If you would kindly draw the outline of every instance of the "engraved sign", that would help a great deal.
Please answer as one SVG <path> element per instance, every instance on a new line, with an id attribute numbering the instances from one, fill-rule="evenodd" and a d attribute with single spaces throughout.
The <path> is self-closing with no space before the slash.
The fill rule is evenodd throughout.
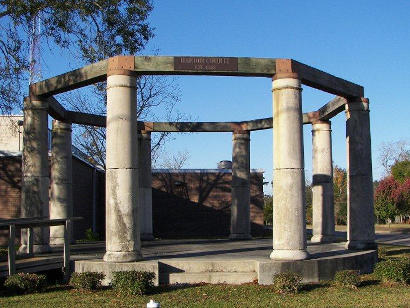
<path id="1" fill-rule="evenodd" d="M 174 70 L 187 71 L 238 71 L 238 58 L 230 57 L 174 57 Z"/>

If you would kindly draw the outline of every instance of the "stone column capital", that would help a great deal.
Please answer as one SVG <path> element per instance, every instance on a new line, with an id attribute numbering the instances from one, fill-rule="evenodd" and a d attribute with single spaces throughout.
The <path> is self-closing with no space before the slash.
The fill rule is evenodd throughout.
<path id="1" fill-rule="evenodd" d="M 131 75 L 121 74 L 114 74 L 116 75 L 111 75 L 107 77 L 107 85 L 106 89 L 107 91 L 114 88 L 129 88 L 136 89 L 136 77 Z"/>
<path id="2" fill-rule="evenodd" d="M 312 132 L 315 131 L 331 131 L 331 121 L 327 120 L 318 120 L 313 122 L 312 123 Z"/>
<path id="3" fill-rule="evenodd" d="M 354 99 L 348 100 L 348 102 L 345 106 L 345 111 L 348 112 L 360 111 L 364 112 L 368 112 L 370 111 L 369 106 L 369 99 L 367 98 L 358 98 Z"/>
<path id="4" fill-rule="evenodd" d="M 70 132 L 72 131 L 72 124 L 68 122 L 65 122 L 57 120 L 53 120 L 52 123 L 52 131 L 59 130 Z"/>
<path id="5" fill-rule="evenodd" d="M 234 131 L 232 135 L 232 140 L 245 140 L 249 141 L 250 139 L 250 131 L 238 130 L 236 131 Z"/>
<path id="6" fill-rule="evenodd" d="M 138 138 L 147 139 L 151 140 L 151 131 L 141 130 L 140 132 L 139 130 L 138 137 Z"/>
<path id="7" fill-rule="evenodd" d="M 24 100 L 24 105 L 23 110 L 48 110 L 48 106 L 49 106 L 47 101 L 36 96 L 35 96 L 31 95 L 33 96 L 27 97 Z"/>
<path id="8" fill-rule="evenodd" d="M 283 77 L 285 78 L 273 79 L 272 86 L 273 84 L 272 90 L 273 92 L 277 91 L 290 89 L 291 90 L 295 90 L 302 91 L 301 82 L 302 81 L 297 78 L 289 77 Z"/>

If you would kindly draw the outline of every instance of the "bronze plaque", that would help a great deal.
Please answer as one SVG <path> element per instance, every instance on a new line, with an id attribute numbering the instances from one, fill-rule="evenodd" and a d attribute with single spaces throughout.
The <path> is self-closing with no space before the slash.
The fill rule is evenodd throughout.
<path id="1" fill-rule="evenodd" d="M 238 71 L 238 58 L 230 57 L 174 57 L 174 70 L 185 71 L 211 71 L 209 72 L 216 71 Z"/>

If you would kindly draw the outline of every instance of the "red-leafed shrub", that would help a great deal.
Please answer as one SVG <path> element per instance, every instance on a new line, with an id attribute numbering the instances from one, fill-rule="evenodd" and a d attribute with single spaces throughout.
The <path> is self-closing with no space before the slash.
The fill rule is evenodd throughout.
<path id="1" fill-rule="evenodd" d="M 401 183 L 394 178 L 392 175 L 381 180 L 375 192 L 375 209 L 376 215 L 380 221 L 385 222 L 389 219 L 393 220 L 395 216 L 400 215 L 408 215 L 410 212 L 410 178 L 405 180 Z"/>

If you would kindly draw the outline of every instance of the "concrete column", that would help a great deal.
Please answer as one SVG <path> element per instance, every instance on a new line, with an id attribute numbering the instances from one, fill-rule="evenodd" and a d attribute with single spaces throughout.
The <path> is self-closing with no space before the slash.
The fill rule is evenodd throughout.
<path id="1" fill-rule="evenodd" d="M 320 243 L 333 242 L 335 234 L 334 215 L 333 180 L 331 132 L 331 125 L 330 121 L 318 121 L 312 124 L 312 147 L 313 169 L 312 194 L 313 218 L 313 236 L 311 241 Z"/>
<path id="2" fill-rule="evenodd" d="M 367 99 L 349 101 L 346 105 L 346 131 L 347 153 L 347 216 L 348 214 L 347 242 L 346 247 L 349 249 L 367 249 L 376 247 L 375 241 L 374 218 L 372 167 L 369 108 L 369 103 Z"/>
<path id="3" fill-rule="evenodd" d="M 139 200 L 140 220 L 140 224 L 141 240 L 153 240 L 152 207 L 152 180 L 151 157 L 151 133 L 149 132 L 142 131 L 138 136 L 138 147 L 139 155 L 138 153 L 139 165 L 139 189 L 138 196 Z"/>
<path id="4" fill-rule="evenodd" d="M 21 217 L 49 217 L 49 182 L 48 141 L 48 103 L 36 97 L 25 98 L 24 105 L 23 143 L 22 166 L 21 212 Z M 34 243 L 33 252 L 36 253 L 48 252 L 50 250 L 49 241 L 49 227 L 43 227 L 33 229 Z M 24 228 L 21 233 L 21 243 L 20 252 L 23 253 L 27 252 L 28 236 L 27 232 Z"/>
<path id="5" fill-rule="evenodd" d="M 232 159 L 232 178 L 231 197 L 232 201 L 231 210 L 231 216 L 230 239 L 251 239 L 250 228 L 250 135 L 249 131 L 241 131 L 239 132 L 234 132 L 232 138 L 233 142 Z"/>
<path id="6" fill-rule="evenodd" d="M 274 151 L 273 155 L 274 163 L 273 188 L 273 250 L 270 255 L 270 259 L 287 260 L 301 260 L 307 258 L 306 243 L 305 200 L 305 187 L 302 119 L 301 96 L 301 84 L 297 76 L 276 75 L 273 82 L 273 137 Z"/>
<path id="7" fill-rule="evenodd" d="M 71 123 L 67 123 L 56 120 L 52 123 L 51 174 L 50 209 L 50 219 L 67 218 L 71 218 L 73 210 L 72 191 L 72 150 Z M 54 226 L 50 228 L 50 245 L 64 245 L 64 226 Z"/>
<path id="8" fill-rule="evenodd" d="M 136 78 L 132 75 L 132 71 L 120 70 L 107 75 L 107 114 L 106 137 L 106 252 L 103 260 L 110 262 L 128 262 L 142 259 L 141 250 L 140 233 L 138 209 L 138 149 L 136 99 Z"/>

